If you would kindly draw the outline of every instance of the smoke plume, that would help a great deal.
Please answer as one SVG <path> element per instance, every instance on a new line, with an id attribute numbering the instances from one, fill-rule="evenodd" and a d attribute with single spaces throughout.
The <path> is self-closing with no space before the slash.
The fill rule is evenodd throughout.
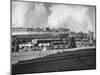
<path id="1" fill-rule="evenodd" d="M 24 25 L 25 21 L 25 15 L 28 9 L 28 3 L 24 2 L 12 2 L 12 26 L 15 27 L 22 27 Z"/>
<path id="2" fill-rule="evenodd" d="M 26 18 L 26 22 L 25 25 L 26 23 L 25 27 L 43 27 L 48 24 L 47 23 L 48 15 L 47 17 L 48 14 L 45 7 L 43 3 L 35 3 L 34 6 L 34 8 L 29 9 L 27 14 L 25 18 Z"/>
<path id="3" fill-rule="evenodd" d="M 46 3 L 48 4 L 43 3 L 39 3 L 25 2 L 12 1 L 12 27 L 22 27 L 26 28 L 31 27 L 43 27 L 58 28 L 62 27 L 63 28 L 68 28 L 72 31 L 80 32 L 78 31 L 88 32 L 89 30 L 91 31 L 95 31 L 95 19 L 93 15 L 96 13 L 94 13 L 95 9 L 87 6 L 70 5 L 58 4 L 54 4 Z"/>
<path id="4" fill-rule="evenodd" d="M 25 27 L 23 28 L 28 27 L 43 27 L 47 25 L 48 15 L 47 10 L 46 12 L 46 8 L 43 3 L 35 3 L 25 2 L 21 2 L 13 1 L 12 4 L 12 27 Z"/>
<path id="5" fill-rule="evenodd" d="M 72 31 L 77 31 L 77 32 L 81 31 L 85 32 L 89 30 L 92 30 L 93 29 L 92 26 L 91 22 L 90 17 L 88 14 L 88 8 L 84 6 L 85 7 L 81 6 L 77 6 L 71 5 L 73 6 L 67 5 L 68 6 L 64 5 L 52 5 L 54 6 L 50 7 L 51 14 L 48 18 L 48 24 L 52 27 L 57 27 L 55 28 L 64 27 L 70 28 Z"/>

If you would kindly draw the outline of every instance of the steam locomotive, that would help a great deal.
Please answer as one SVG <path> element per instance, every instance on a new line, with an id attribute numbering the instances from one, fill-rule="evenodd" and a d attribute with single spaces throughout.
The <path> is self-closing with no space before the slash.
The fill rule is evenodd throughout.
<path id="1" fill-rule="evenodd" d="M 47 49 L 45 50 L 59 49 L 72 48 L 76 47 L 75 43 L 75 39 L 67 36 L 69 35 L 67 34 L 62 34 L 58 36 L 55 36 L 47 35 L 40 37 L 42 36 L 38 36 L 37 39 L 35 35 L 35 37 L 31 35 L 29 36 L 22 35 L 24 36 L 20 35 L 21 36 L 13 36 L 12 39 L 13 39 L 12 42 L 12 51 L 27 50 L 40 50 Z"/>
<path id="2" fill-rule="evenodd" d="M 60 34 L 58 35 L 44 34 L 39 35 L 41 34 L 37 35 L 22 35 L 12 36 L 12 40 L 13 38 L 12 43 L 12 51 L 16 51 L 23 50 L 25 51 L 30 50 L 34 50 L 32 51 L 37 50 L 49 50 L 58 49 L 56 50 L 60 49 L 73 48 L 83 46 L 88 46 L 89 45 L 89 41 L 91 41 L 87 38 L 82 38 L 82 39 L 79 37 L 77 37 L 73 36 L 75 37 L 71 36 L 70 38 L 69 34 Z"/>

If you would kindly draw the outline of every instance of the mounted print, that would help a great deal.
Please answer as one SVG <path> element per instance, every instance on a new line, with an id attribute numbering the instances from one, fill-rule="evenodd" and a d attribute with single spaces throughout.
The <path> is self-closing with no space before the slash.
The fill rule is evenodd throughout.
<path id="1" fill-rule="evenodd" d="M 11 3 L 11 69 L 12 75 L 21 74 L 28 74 L 39 73 L 68 71 L 83 70 L 89 70 L 96 69 L 96 6 L 92 5 L 88 5 L 74 4 L 45 2 L 28 1 L 12 0 Z"/>

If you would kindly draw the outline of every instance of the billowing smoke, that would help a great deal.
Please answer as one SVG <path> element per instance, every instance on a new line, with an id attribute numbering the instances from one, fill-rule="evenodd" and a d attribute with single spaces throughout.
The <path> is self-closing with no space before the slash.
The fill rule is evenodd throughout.
<path id="1" fill-rule="evenodd" d="M 94 19 L 95 20 L 93 16 L 94 12 L 91 12 L 89 7 L 87 6 L 82 6 L 70 5 L 54 4 L 37 3 L 28 2 L 13 1 L 12 4 L 12 27 L 34 27 L 32 28 L 37 27 L 46 27 L 57 28 L 61 27 L 65 28 L 65 27 L 70 29 L 72 31 L 77 31 L 77 32 L 81 31 L 86 32 L 90 30 L 91 31 L 95 30 L 95 23 Z M 94 11 L 92 8 L 90 9 Z"/>
<path id="2" fill-rule="evenodd" d="M 12 4 L 12 27 L 25 27 L 23 28 L 28 27 L 44 27 L 46 24 L 47 26 L 48 14 L 46 10 L 46 8 L 43 3 L 35 3 L 25 2 L 21 2 L 13 1 Z"/>
<path id="3" fill-rule="evenodd" d="M 67 5 L 68 6 L 64 5 L 52 5 L 54 6 L 50 7 L 51 14 L 48 18 L 48 24 L 52 27 L 57 27 L 55 28 L 64 27 L 70 28 L 70 30 L 79 32 L 80 31 L 87 32 L 89 30 L 93 31 L 91 30 L 93 30 L 92 26 L 93 27 L 91 22 L 90 17 L 88 13 L 88 9 L 89 10 L 87 7 L 83 6 Z"/>
<path id="4" fill-rule="evenodd" d="M 45 27 L 43 26 L 47 25 L 48 15 L 47 17 L 48 14 L 46 10 L 46 8 L 43 3 L 35 3 L 34 6 L 34 8 L 31 8 L 29 9 L 27 14 L 25 18 L 26 18 L 26 22 L 25 25 L 26 23 L 25 27 Z"/>
<path id="5" fill-rule="evenodd" d="M 18 1 L 14 2 L 16 1 L 12 2 L 12 26 L 15 27 L 22 27 L 24 25 L 25 21 L 25 15 L 28 9 L 28 3 L 24 2 L 16 2 Z"/>

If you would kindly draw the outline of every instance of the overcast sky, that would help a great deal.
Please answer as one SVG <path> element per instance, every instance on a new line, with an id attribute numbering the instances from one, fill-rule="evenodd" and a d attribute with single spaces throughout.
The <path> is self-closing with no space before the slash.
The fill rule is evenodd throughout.
<path id="1" fill-rule="evenodd" d="M 70 30 L 78 32 L 81 31 L 86 32 L 90 30 L 93 31 L 95 31 L 95 6 L 85 6 L 77 5 L 61 4 L 47 3 L 43 3 L 29 2 L 13 1 L 12 2 L 12 27 L 44 27 L 57 28 L 61 27 L 65 28 L 65 27 L 70 29 Z"/>

